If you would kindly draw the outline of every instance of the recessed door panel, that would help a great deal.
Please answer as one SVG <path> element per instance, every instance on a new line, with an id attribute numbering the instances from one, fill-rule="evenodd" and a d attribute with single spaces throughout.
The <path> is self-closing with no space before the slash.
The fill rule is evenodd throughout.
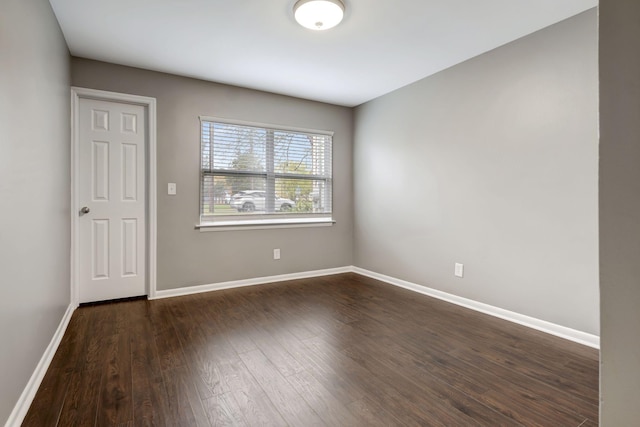
<path id="1" fill-rule="evenodd" d="M 109 245 L 110 241 L 109 234 L 109 220 L 92 220 L 92 245 L 91 249 L 92 257 L 92 271 L 93 269 L 92 279 L 105 279 L 109 277 L 109 254 L 110 256 Z"/>
<path id="2" fill-rule="evenodd" d="M 123 133 L 137 133 L 137 115 L 135 114 L 123 113 L 121 117 L 121 128 Z"/>
<path id="3" fill-rule="evenodd" d="M 127 143 L 123 143 L 121 147 L 122 155 L 122 175 L 121 179 L 122 185 L 122 199 L 126 201 L 137 201 L 137 187 L 138 189 L 137 181 L 138 177 L 137 164 L 137 150 L 138 146 L 135 144 Z"/>
<path id="4" fill-rule="evenodd" d="M 109 131 L 109 111 L 97 110 L 94 109 L 92 112 L 92 130 L 97 131 Z"/>
<path id="5" fill-rule="evenodd" d="M 109 198 L 109 175 L 110 171 L 109 164 L 109 142 L 103 141 L 93 141 L 91 179 L 93 183 L 93 201 L 107 201 Z"/>
<path id="6" fill-rule="evenodd" d="M 122 222 L 122 276 L 135 276 L 138 270 L 137 265 L 137 250 L 138 246 L 137 233 L 137 219 L 124 219 Z"/>

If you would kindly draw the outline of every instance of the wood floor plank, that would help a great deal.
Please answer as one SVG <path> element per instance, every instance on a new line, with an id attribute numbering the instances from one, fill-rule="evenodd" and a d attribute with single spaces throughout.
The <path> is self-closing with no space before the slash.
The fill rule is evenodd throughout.
<path id="1" fill-rule="evenodd" d="M 279 426 L 292 425 L 383 426 L 596 426 L 598 417 L 598 354 L 596 350 L 352 273 L 150 301 L 141 300 L 82 307 L 75 312 L 23 424 L 27 426 L 89 425 L 102 426 L 205 426 L 218 425 Z"/>
<path id="2" fill-rule="evenodd" d="M 401 425 L 401 422 L 384 410 L 382 406 L 378 404 L 366 397 L 362 398 L 362 399 L 349 403 L 347 407 L 362 426 L 383 427 Z"/>
<path id="3" fill-rule="evenodd" d="M 241 353 L 257 349 L 255 343 L 250 339 L 253 332 L 253 325 L 251 321 L 246 319 L 246 315 L 241 312 L 238 308 L 243 306 L 233 294 L 223 294 L 215 300 L 221 308 L 221 313 L 213 314 L 208 317 L 212 317 L 224 328 L 227 339 L 237 352 Z"/>
<path id="4" fill-rule="evenodd" d="M 210 394 L 201 393 L 202 400 L 209 400 L 206 404 L 209 414 L 215 406 L 215 400 L 211 400 L 214 396 L 226 393 L 232 397 L 247 423 L 251 426 L 283 426 L 287 424 L 268 398 L 253 376 L 248 370 L 228 340 L 226 335 L 217 321 L 217 316 L 207 316 L 210 312 L 207 307 L 201 305 L 202 299 L 195 301 L 184 300 L 184 304 L 190 304 L 193 309 L 189 311 L 194 323 L 200 326 L 201 335 L 196 337 L 205 341 L 206 345 L 194 346 L 202 356 L 211 363 L 215 363 L 217 368 L 219 383 L 219 387 L 209 387 Z"/>
<path id="5" fill-rule="evenodd" d="M 152 382 L 159 382 L 162 378 L 162 369 L 161 362 L 155 340 L 150 338 L 154 336 L 154 332 L 151 323 L 147 321 L 142 321 L 133 325 L 131 329 L 131 358 L 132 380 L 134 384 L 139 381 Z"/>
<path id="6" fill-rule="evenodd" d="M 298 373 L 290 375 L 287 380 L 292 387 L 309 405 L 323 420 L 328 425 L 343 425 L 356 426 L 358 422 L 342 403 L 337 399 L 319 382 L 308 372 L 303 371 Z"/>
<path id="7" fill-rule="evenodd" d="M 162 374 L 161 362 L 155 340 L 151 338 L 155 336 L 154 325 L 151 320 L 150 302 L 144 301 L 128 307 L 131 312 L 131 353 L 134 417 L 134 425 L 143 426 L 170 426 L 172 404 L 168 400 L 168 395 Z"/>
<path id="8" fill-rule="evenodd" d="M 89 323 L 85 337 L 84 349 L 84 353 L 78 363 L 79 368 L 84 370 L 91 371 L 97 369 L 101 369 L 104 367 L 107 355 L 107 351 L 108 337 L 112 336 L 113 329 L 111 325 L 115 320 L 114 311 L 107 305 L 103 306 L 100 305 L 96 306 L 82 307 L 78 310 L 86 310 L 89 314 Z"/>
<path id="9" fill-rule="evenodd" d="M 229 393 L 236 390 L 248 388 L 256 383 L 242 362 L 225 334 L 220 332 L 217 327 L 211 325 L 207 328 L 202 326 L 210 321 L 207 316 L 199 316 L 189 309 L 191 314 L 192 330 L 188 336 L 184 335 L 179 336 L 183 346 L 183 351 L 188 365 L 194 376 L 194 380 L 202 400 L 207 400 L 217 395 Z"/>
<path id="10" fill-rule="evenodd" d="M 60 351 L 56 353 L 51 363 L 50 367 L 54 369 L 59 369 L 69 371 L 75 371 L 83 361 L 83 356 L 86 350 L 86 337 L 89 333 L 89 328 L 90 318 L 89 311 L 85 308 L 79 308 L 74 312 L 67 329 L 69 333 L 64 335 L 59 346 Z"/>
<path id="11" fill-rule="evenodd" d="M 366 390 L 365 394 L 368 398 L 385 407 L 389 413 L 401 421 L 403 425 L 417 426 L 421 425 L 436 426 L 444 426 L 448 425 L 429 414 L 429 406 L 434 402 L 426 401 L 416 405 L 416 400 L 420 396 L 414 396 L 407 399 L 403 394 L 403 390 L 399 390 L 395 381 L 387 382 L 378 377 L 365 367 L 355 360 L 335 349 L 310 339 L 305 341 L 311 351 L 323 358 L 329 363 L 340 367 L 342 374 L 350 377 Z"/>
<path id="12" fill-rule="evenodd" d="M 320 426 L 324 424 L 317 414 L 296 391 L 292 388 L 260 350 L 254 350 L 240 354 L 241 358 L 249 370 L 283 417 L 290 425 L 298 426 Z"/>
<path id="13" fill-rule="evenodd" d="M 155 331 L 155 344 L 157 349 L 160 362 L 160 366 L 162 371 L 172 370 L 186 365 L 185 357 L 182 351 L 182 346 L 179 338 L 174 328 L 172 327 L 163 327 Z"/>
<path id="14" fill-rule="evenodd" d="M 243 415 L 240 407 L 230 393 L 225 393 L 223 394 L 219 394 L 204 401 L 205 409 L 209 418 L 210 424 L 214 427 L 223 427 L 246 426 L 250 426 Z"/>
<path id="15" fill-rule="evenodd" d="M 354 378 L 346 374 L 348 368 L 340 364 L 339 361 L 327 357 L 323 357 L 322 352 L 309 352 L 309 348 L 300 340 L 285 330 L 280 330 L 274 336 L 277 341 L 282 345 L 303 365 L 307 372 L 309 372 L 327 389 L 340 401 L 346 404 L 363 398 L 367 394 L 366 385 L 360 383 Z"/>
<path id="16" fill-rule="evenodd" d="M 149 377 L 140 379 L 133 384 L 134 425 L 151 427 L 152 426 L 156 427 L 167 426 L 169 404 L 166 400 L 166 390 L 162 378 Z"/>
<path id="17" fill-rule="evenodd" d="M 178 367 L 162 373 L 167 396 L 166 400 L 168 403 L 166 424 L 172 426 L 180 426 L 189 427 L 191 426 L 204 427 L 210 426 L 209 419 L 203 407 L 203 403 L 199 396 L 190 371 L 185 367 Z"/>
<path id="18" fill-rule="evenodd" d="M 226 393 L 230 391 L 225 381 L 225 374 L 218 361 L 227 358 L 237 358 L 236 353 L 232 350 L 226 350 L 224 346 L 218 341 L 210 341 L 203 335 L 196 322 L 193 327 L 186 336 L 178 332 L 178 337 L 182 346 L 182 353 L 186 364 L 193 375 L 193 380 L 197 388 L 201 399 L 207 399 L 219 394 Z"/>
<path id="19" fill-rule="evenodd" d="M 23 426 L 27 427 L 56 426 L 60 417 L 66 397 L 69 383 L 72 373 L 63 369 L 56 368 L 48 370 L 23 422 Z"/>
<path id="20" fill-rule="evenodd" d="M 63 408 L 59 422 L 59 426 L 90 426 L 94 424 L 96 420 L 100 387 L 102 376 L 102 370 L 87 371 L 77 370 L 72 373 Z"/>
<path id="21" fill-rule="evenodd" d="M 245 419 L 250 426 L 287 426 L 287 424 L 262 389 L 258 387 L 251 387 L 246 389 L 238 389 L 231 392 L 231 394 L 245 418 Z"/>
<path id="22" fill-rule="evenodd" d="M 98 407 L 97 419 L 104 422 L 105 424 L 116 425 L 129 422 L 133 420 L 133 402 L 131 360 L 131 354 L 130 343 L 128 334 L 118 334 L 107 338 L 108 343 L 106 352 L 107 358 L 103 370 Z"/>
<path id="23" fill-rule="evenodd" d="M 270 333 L 263 328 L 258 328 L 259 336 L 253 338 L 253 340 L 257 346 L 283 376 L 287 377 L 304 371 L 304 368 L 298 360 L 284 347 L 278 344 Z"/>

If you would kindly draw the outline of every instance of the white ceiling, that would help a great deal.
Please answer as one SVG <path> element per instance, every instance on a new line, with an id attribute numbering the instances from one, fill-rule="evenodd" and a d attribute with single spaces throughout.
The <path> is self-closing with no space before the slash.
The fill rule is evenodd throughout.
<path id="1" fill-rule="evenodd" d="M 596 6 L 597 0 L 345 0 L 345 20 L 337 27 L 324 33 L 301 28 L 293 19 L 293 0 L 50 0 L 72 54 L 76 56 L 176 74 L 347 106 L 355 106 L 581 12 Z"/>

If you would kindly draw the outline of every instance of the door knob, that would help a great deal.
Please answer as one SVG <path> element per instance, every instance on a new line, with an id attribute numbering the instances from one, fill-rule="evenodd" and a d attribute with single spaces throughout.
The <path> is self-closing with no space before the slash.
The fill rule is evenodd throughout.
<path id="1" fill-rule="evenodd" d="M 90 212 L 90 208 L 85 206 L 86 207 L 82 207 L 80 211 L 80 215 L 88 214 Z"/>

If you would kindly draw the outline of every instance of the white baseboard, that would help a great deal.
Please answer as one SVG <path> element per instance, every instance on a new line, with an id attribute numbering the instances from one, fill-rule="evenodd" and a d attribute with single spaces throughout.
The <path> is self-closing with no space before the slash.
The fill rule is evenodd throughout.
<path id="1" fill-rule="evenodd" d="M 528 316 L 451 294 L 399 279 L 381 274 L 357 267 L 351 269 L 355 273 L 385 282 L 392 285 L 400 287 L 445 301 L 512 322 L 597 349 L 600 347 L 600 337 L 587 333 Z"/>
<path id="2" fill-rule="evenodd" d="M 232 281 L 223 282 L 212 284 L 201 285 L 167 290 L 157 290 L 154 297 L 149 299 L 158 299 L 195 294 L 219 290 L 258 285 L 285 281 L 294 280 L 331 275 L 352 272 L 353 268 L 351 265 L 343 267 L 319 270 L 295 273 Z"/>
<path id="3" fill-rule="evenodd" d="M 598 336 L 573 329 L 535 318 L 448 293 L 357 267 L 353 266 L 271 276 L 180 288 L 157 291 L 153 299 L 165 298 L 188 295 L 219 290 L 301 279 L 352 272 L 445 301 L 547 333 L 594 348 L 599 349 L 601 340 Z"/>
<path id="4" fill-rule="evenodd" d="M 63 337 L 73 313 L 77 306 L 70 303 L 59 325 L 27 384 L 5 424 L 5 427 L 19 427 L 22 423 L 36 394 Z"/>

